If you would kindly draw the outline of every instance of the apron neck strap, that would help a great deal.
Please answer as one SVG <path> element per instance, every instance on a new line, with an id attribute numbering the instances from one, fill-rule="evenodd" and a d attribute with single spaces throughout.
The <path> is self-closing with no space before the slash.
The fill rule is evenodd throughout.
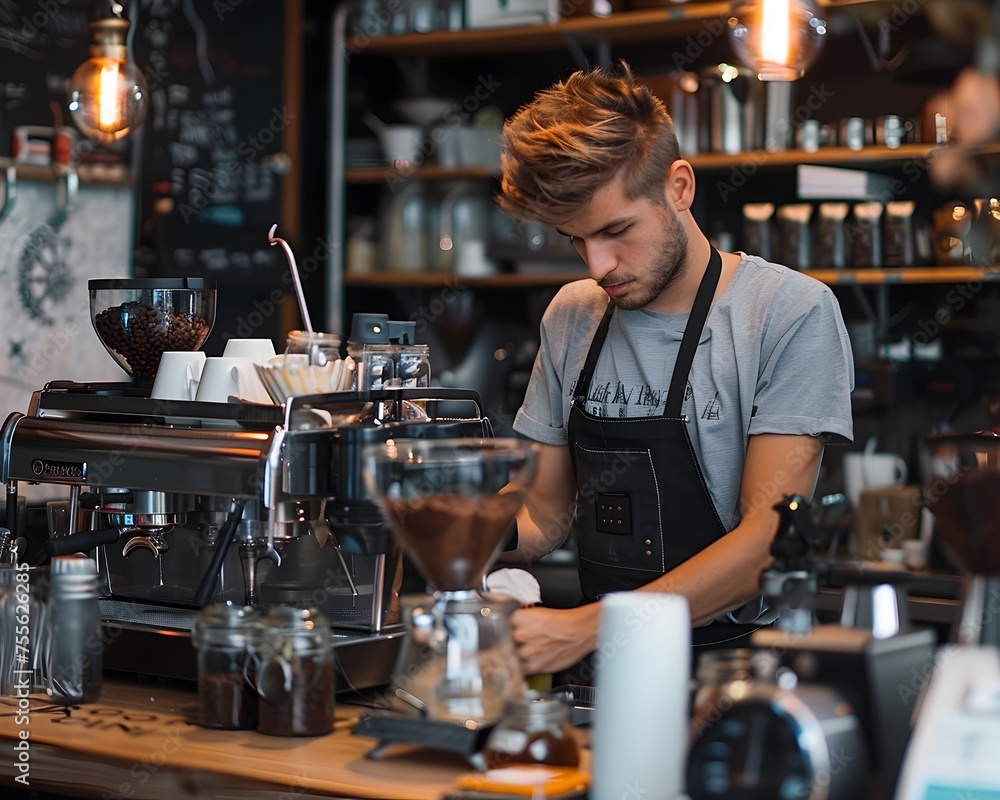
<path id="1" fill-rule="evenodd" d="M 593 338 L 585 363 L 578 378 L 574 393 L 575 397 L 585 400 L 589 391 L 590 382 L 595 370 L 598 359 L 608 332 L 612 315 L 615 309 L 615 304 L 610 300 Z"/>
<path id="2" fill-rule="evenodd" d="M 721 275 L 722 262 L 720 254 L 714 246 L 710 245 L 710 258 L 701 282 L 685 329 L 672 376 L 663 416 L 676 417 L 680 416 L 689 374 L 703 329 L 708 316 Z"/>

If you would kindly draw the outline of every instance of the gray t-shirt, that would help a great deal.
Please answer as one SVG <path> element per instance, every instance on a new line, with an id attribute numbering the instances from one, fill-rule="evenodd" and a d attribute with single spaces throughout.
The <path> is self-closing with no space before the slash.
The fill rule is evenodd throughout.
<path id="1" fill-rule="evenodd" d="M 722 523 L 731 531 L 739 522 L 738 499 L 749 435 L 768 433 L 822 436 L 833 442 L 852 441 L 853 431 L 850 397 L 854 382 L 853 361 L 849 340 L 836 298 L 828 287 L 809 276 L 743 253 L 740 264 L 724 293 L 714 302 L 703 331 L 689 378 L 682 410 L 692 422 L 688 428 L 696 455 Z M 513 429 L 527 437 L 549 445 L 566 445 L 569 408 L 579 374 L 608 301 L 607 294 L 589 278 L 563 286 L 547 309 L 541 322 L 541 343 L 523 404 L 516 416 Z M 669 382 L 688 315 L 616 309 L 589 389 L 587 411 L 603 417 L 639 417 L 663 413 Z M 790 457 L 787 473 L 793 474 L 797 463 Z"/>

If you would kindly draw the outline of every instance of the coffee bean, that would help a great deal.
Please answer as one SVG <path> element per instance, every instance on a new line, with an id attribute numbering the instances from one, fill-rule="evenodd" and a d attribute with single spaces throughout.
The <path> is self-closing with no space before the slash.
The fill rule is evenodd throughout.
<path id="1" fill-rule="evenodd" d="M 103 342 L 112 350 L 120 355 L 124 361 L 123 365 L 132 376 L 139 379 L 150 379 L 155 376 L 162 353 L 166 351 L 196 350 L 203 344 L 210 330 L 209 323 L 204 317 L 183 312 L 173 313 L 137 303 L 124 303 L 119 306 L 107 308 L 95 316 L 95 327 Z"/>

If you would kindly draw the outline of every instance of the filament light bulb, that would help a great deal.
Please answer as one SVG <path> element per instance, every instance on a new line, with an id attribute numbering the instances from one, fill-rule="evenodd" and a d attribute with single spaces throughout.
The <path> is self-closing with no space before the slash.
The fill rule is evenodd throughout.
<path id="1" fill-rule="evenodd" d="M 133 63 L 128 60 L 125 39 L 130 22 L 120 16 L 89 22 L 92 36 L 88 59 L 73 74 L 70 80 L 69 107 L 70 117 L 83 134 L 103 144 L 109 144 L 126 136 L 138 127 L 144 119 L 148 105 L 148 91 L 142 75 Z"/>
<path id="2" fill-rule="evenodd" d="M 819 18 L 815 0 L 735 0 L 731 8 L 728 23 L 731 41 L 738 57 L 746 66 L 756 71 L 760 80 L 789 81 L 799 79 L 816 58 L 826 38 L 827 28 L 825 21 Z"/>

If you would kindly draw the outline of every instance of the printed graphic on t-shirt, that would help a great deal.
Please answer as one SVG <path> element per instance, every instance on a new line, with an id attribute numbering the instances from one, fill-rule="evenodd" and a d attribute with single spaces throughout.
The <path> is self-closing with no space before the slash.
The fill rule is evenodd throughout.
<path id="1" fill-rule="evenodd" d="M 701 418 L 705 420 L 719 420 L 721 417 L 721 406 L 718 399 L 718 393 L 716 393 L 715 397 L 710 401 L 701 415 Z"/>
<path id="2" fill-rule="evenodd" d="M 592 384 L 585 403 L 586 409 L 591 415 L 608 418 L 629 418 L 658 415 L 663 413 L 668 392 L 666 388 L 657 388 L 647 384 L 626 384 L 619 381 L 607 381 L 600 383 Z M 701 419 L 715 421 L 721 419 L 721 404 L 717 393 L 700 415 Z M 685 391 L 685 403 L 693 402 L 693 388 L 687 383 Z"/>

